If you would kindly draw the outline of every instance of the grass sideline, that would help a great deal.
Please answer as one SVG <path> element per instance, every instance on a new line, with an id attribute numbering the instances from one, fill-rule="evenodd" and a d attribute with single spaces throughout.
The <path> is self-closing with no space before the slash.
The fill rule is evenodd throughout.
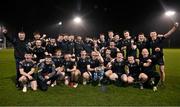
<path id="1" fill-rule="evenodd" d="M 166 87 L 164 88 L 159 87 L 158 92 L 154 92 L 150 89 L 139 90 L 138 88 L 130 87 L 117 87 L 113 85 L 107 86 L 104 92 L 99 86 L 95 87 L 90 85 L 84 86 L 80 85 L 75 89 L 67 87 L 63 85 L 57 86 L 53 88 L 50 87 L 47 92 L 43 92 L 39 90 L 35 92 L 30 90 L 26 93 L 22 93 L 22 91 L 16 89 L 14 84 L 15 76 L 15 64 L 13 54 L 13 49 L 4 49 L 0 51 L 0 106 L 61 106 L 59 105 L 66 106 L 180 106 L 180 53 L 180 49 L 164 49 L 165 55 L 165 62 L 166 68 L 165 66 L 166 76 Z"/>

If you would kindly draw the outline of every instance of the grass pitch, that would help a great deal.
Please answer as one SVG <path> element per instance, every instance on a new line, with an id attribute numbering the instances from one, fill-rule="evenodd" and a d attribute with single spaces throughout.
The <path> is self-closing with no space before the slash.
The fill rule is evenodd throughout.
<path id="1" fill-rule="evenodd" d="M 15 63 L 13 55 L 13 49 L 4 49 L 0 51 L 0 106 L 61 106 L 59 105 L 66 106 L 122 106 L 180 106 L 180 49 L 164 49 L 165 57 L 165 61 L 166 83 L 166 88 L 159 87 L 157 92 L 153 92 L 151 89 L 147 89 L 141 90 L 137 88 L 131 87 L 119 87 L 112 85 L 106 86 L 105 90 L 100 87 L 96 86 L 96 87 L 89 85 L 85 86 L 79 85 L 76 89 L 72 88 L 62 85 L 57 86 L 53 88 L 50 87 L 47 92 L 43 92 L 38 89 L 35 93 L 29 89 L 27 93 L 24 93 L 20 90 L 16 89 L 14 84 L 15 76 Z"/>

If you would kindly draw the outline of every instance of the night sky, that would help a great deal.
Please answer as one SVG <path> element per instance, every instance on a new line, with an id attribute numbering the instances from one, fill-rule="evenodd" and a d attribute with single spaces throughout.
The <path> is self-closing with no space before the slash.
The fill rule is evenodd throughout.
<path id="1" fill-rule="evenodd" d="M 22 30 L 26 32 L 29 37 L 32 37 L 33 32 L 37 31 L 48 34 L 48 36 L 55 36 L 59 33 L 78 34 L 85 36 L 93 35 L 96 36 L 102 32 L 106 33 L 109 30 L 115 30 L 113 31 L 122 35 L 123 30 L 130 30 L 131 34 L 135 36 L 140 32 L 144 32 L 147 36 L 151 30 L 155 30 L 160 33 L 164 33 L 168 31 L 172 26 L 175 21 L 180 21 L 180 0 L 22 0 L 24 1 L 18 0 L 5 0 L 4 3 L 0 2 L 0 9 L 1 13 L 0 16 L 0 23 L 6 26 L 9 31 L 13 34 L 16 34 L 17 32 Z M 172 18 L 164 17 L 164 12 L 169 9 L 175 10 L 177 15 Z M 82 17 L 83 23 L 82 25 L 76 25 L 71 23 L 75 16 L 79 16 Z M 180 35 L 178 30 L 174 35 L 176 36 L 174 38 L 180 38 L 176 35 Z M 63 24 L 59 27 L 58 23 L 61 20 Z M 180 39 L 176 39 L 176 40 L 180 40 Z"/>

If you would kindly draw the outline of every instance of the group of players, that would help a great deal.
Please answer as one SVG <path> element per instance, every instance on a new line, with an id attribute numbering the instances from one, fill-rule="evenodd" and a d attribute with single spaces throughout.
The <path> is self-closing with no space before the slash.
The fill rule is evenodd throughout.
<path id="1" fill-rule="evenodd" d="M 13 44 L 14 48 L 14 52 L 16 64 L 16 83 L 17 87 L 22 86 L 22 91 L 27 93 L 27 89 L 29 85 L 34 91 L 38 88 L 42 90 L 47 90 L 49 86 L 54 87 L 58 81 L 63 81 L 64 84 L 75 88 L 78 86 L 78 83 L 82 83 L 84 86 L 88 83 L 97 82 L 97 85 L 100 86 L 108 82 L 128 85 L 137 82 L 142 90 L 144 86 L 148 86 L 152 87 L 153 91 L 157 91 L 157 87 L 158 83 L 164 84 L 165 78 L 164 65 L 163 52 L 163 48 L 162 44 L 163 40 L 169 37 L 178 27 L 178 23 L 175 23 L 171 30 L 165 34 L 160 35 L 155 31 L 150 32 L 150 36 L 146 36 L 142 33 L 140 33 L 136 36 L 132 37 L 129 31 L 124 31 L 122 39 L 118 34 L 114 34 L 113 31 L 108 31 L 107 38 L 104 34 L 100 34 L 98 38 L 93 38 L 87 37 L 83 40 L 81 36 L 68 35 L 66 34 L 60 35 L 56 38 L 47 38 L 45 34 L 41 37 L 40 33 L 36 32 L 34 34 L 34 39 L 31 41 L 26 39 L 26 34 L 23 32 L 19 32 L 17 38 L 8 35 L 6 29 L 3 29 L 4 36 Z M 160 71 L 160 75 L 156 70 L 156 65 L 159 65 Z"/>

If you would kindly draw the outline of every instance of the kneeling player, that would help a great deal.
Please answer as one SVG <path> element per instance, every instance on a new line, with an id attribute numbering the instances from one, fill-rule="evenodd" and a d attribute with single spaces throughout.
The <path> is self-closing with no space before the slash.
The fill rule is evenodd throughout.
<path id="1" fill-rule="evenodd" d="M 79 70 L 76 68 L 75 62 L 71 60 L 71 55 L 69 54 L 65 54 L 64 59 L 64 63 L 63 64 L 65 72 L 65 85 L 69 85 L 70 82 L 70 85 L 74 87 L 75 89 L 78 85 L 78 80 L 80 76 L 81 75 Z"/>
<path id="2" fill-rule="evenodd" d="M 32 59 L 32 54 L 28 53 L 26 53 L 25 56 L 25 60 L 21 61 L 19 65 L 19 70 L 21 75 L 19 79 L 19 80 L 23 85 L 23 90 L 21 91 L 26 92 L 27 92 L 27 84 L 30 82 L 31 87 L 34 91 L 37 90 L 37 82 L 36 82 L 34 74 L 35 70 L 35 63 Z"/>
<path id="3" fill-rule="evenodd" d="M 128 60 L 126 65 L 127 67 L 127 83 L 130 84 L 134 83 L 134 80 L 135 82 L 138 78 L 140 70 L 140 68 L 138 64 L 138 60 L 137 62 L 134 58 L 134 56 L 128 56 Z"/>
<path id="4" fill-rule="evenodd" d="M 38 80 L 38 85 L 41 90 L 46 91 L 48 89 L 48 85 L 51 85 L 52 86 L 59 76 L 60 75 L 56 75 L 55 66 L 52 60 L 51 55 L 50 57 L 49 55 L 45 57 L 45 61 L 44 61 L 39 64 L 38 77 L 37 82 Z"/>
<path id="5" fill-rule="evenodd" d="M 157 85 L 160 79 L 160 76 L 158 72 L 153 71 L 153 66 L 155 65 L 153 65 L 151 57 L 150 58 L 149 53 L 147 49 L 145 47 L 142 51 L 142 58 L 140 58 L 140 62 L 141 72 L 143 73 L 140 73 L 139 77 L 140 83 L 141 81 L 140 85 L 140 89 L 143 89 L 143 85 L 147 84 L 148 85 L 152 86 L 153 87 L 153 91 L 157 91 Z"/>
<path id="6" fill-rule="evenodd" d="M 64 59 L 61 55 L 61 50 L 56 50 L 56 54 L 55 52 L 56 55 L 52 57 L 53 62 L 54 62 L 56 70 L 55 68 L 56 72 L 56 74 L 59 75 L 59 79 L 58 77 L 59 80 L 63 80 L 65 76 L 64 68 L 63 65 Z M 56 81 L 55 84 L 52 85 L 56 85 Z"/>
<path id="7" fill-rule="evenodd" d="M 88 80 L 91 79 L 94 81 L 98 81 L 98 86 L 101 86 L 101 80 L 103 79 L 104 71 L 104 67 L 103 65 L 104 61 L 100 53 L 96 51 L 92 51 L 91 53 L 91 57 L 88 64 L 87 63 L 87 68 L 88 72 L 85 72 L 84 77 L 85 78 Z"/>
<path id="8" fill-rule="evenodd" d="M 83 80 L 83 85 L 86 85 L 89 78 L 87 78 L 88 73 L 87 70 L 87 66 L 89 58 L 88 59 L 87 54 L 85 50 L 82 50 L 80 54 L 80 57 L 77 62 L 77 69 L 79 69 L 81 73 Z"/>
<path id="9" fill-rule="evenodd" d="M 106 71 L 105 74 L 109 79 L 113 81 L 118 81 L 116 80 L 120 79 L 124 82 L 127 82 L 127 76 L 125 72 L 125 62 L 123 58 L 123 54 L 119 52 L 118 52 L 115 59 L 114 59 L 110 62 L 108 64 L 108 68 L 111 70 Z"/>

